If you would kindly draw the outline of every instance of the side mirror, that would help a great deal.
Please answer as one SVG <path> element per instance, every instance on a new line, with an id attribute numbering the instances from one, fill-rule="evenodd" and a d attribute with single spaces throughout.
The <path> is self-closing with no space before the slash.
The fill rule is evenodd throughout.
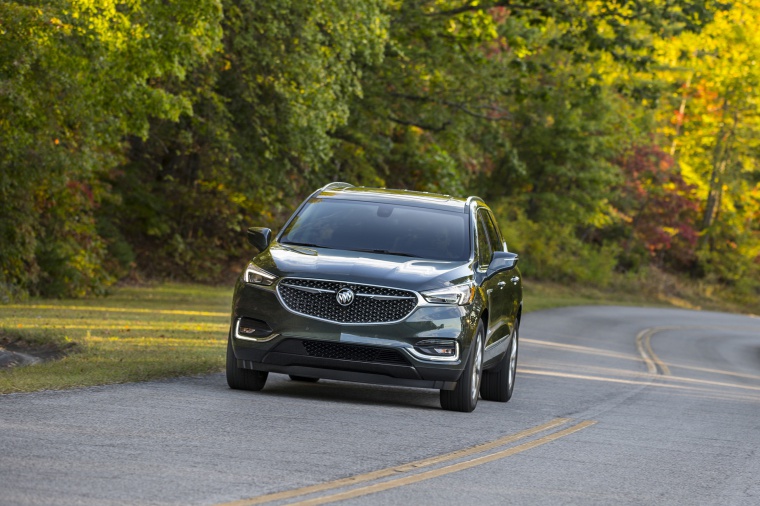
<path id="1" fill-rule="evenodd" d="M 255 247 L 260 251 L 264 251 L 268 247 L 271 242 L 271 231 L 269 228 L 254 227 L 247 229 L 247 238 L 249 243 Z"/>
<path id="2" fill-rule="evenodd" d="M 487 277 L 499 271 L 513 269 L 517 264 L 519 257 L 517 254 L 504 251 L 498 251 L 493 253 L 493 255 L 487 271 Z"/>

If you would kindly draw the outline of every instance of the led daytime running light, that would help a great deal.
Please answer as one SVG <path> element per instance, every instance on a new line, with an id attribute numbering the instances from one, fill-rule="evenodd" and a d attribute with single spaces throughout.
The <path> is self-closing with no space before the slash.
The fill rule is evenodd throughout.
<path id="1" fill-rule="evenodd" d="M 258 285 L 271 286 L 277 280 L 276 276 L 256 266 L 251 262 L 247 267 L 245 273 L 245 282 Z"/>
<path id="2" fill-rule="evenodd" d="M 471 283 L 466 283 L 440 289 L 422 292 L 422 295 L 427 302 L 435 304 L 463 305 L 467 305 L 473 300 L 475 292 L 475 286 Z"/>

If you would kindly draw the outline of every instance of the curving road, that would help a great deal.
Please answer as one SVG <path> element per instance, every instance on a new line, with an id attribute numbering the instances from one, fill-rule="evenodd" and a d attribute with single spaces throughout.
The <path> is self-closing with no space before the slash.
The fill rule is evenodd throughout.
<path id="1" fill-rule="evenodd" d="M 664 309 L 613 307 L 579 307 L 529 313 L 524 319 L 515 397 L 507 405 L 481 401 L 473 414 L 443 412 L 438 406 L 438 392 L 323 381 L 316 384 L 299 384 L 273 374 L 263 393 L 229 391 L 222 375 L 65 391 L 0 396 L 0 505 L 51 504 L 323 504 L 328 503 L 386 505 L 405 504 L 760 504 L 760 319 L 755 317 Z"/>

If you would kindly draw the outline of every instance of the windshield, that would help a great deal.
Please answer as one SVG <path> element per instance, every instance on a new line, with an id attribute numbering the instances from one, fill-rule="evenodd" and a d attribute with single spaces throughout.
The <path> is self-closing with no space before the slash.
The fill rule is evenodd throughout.
<path id="1" fill-rule="evenodd" d="M 293 220 L 280 238 L 280 243 L 315 247 L 390 254 L 436 260 L 464 261 L 469 259 L 469 222 L 467 213 L 402 205 L 331 199 L 313 198 Z"/>

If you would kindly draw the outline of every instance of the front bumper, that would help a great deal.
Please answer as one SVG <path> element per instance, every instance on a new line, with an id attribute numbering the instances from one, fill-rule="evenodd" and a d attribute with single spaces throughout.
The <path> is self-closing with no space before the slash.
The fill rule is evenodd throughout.
<path id="1" fill-rule="evenodd" d="M 477 317 L 473 317 L 474 309 L 468 306 L 418 306 L 404 321 L 387 324 L 342 324 L 327 322 L 296 314 L 283 307 L 273 287 L 263 287 L 238 282 L 235 290 L 231 319 L 231 340 L 238 367 L 301 376 L 370 383 L 441 389 L 453 389 L 460 376 L 470 352 L 470 344 L 477 327 Z M 446 339 L 456 341 L 459 351 L 458 360 L 444 361 L 422 358 L 413 345 L 424 339 Z M 252 318 L 266 323 L 272 333 L 255 340 L 242 338 L 236 332 L 240 318 Z"/>

